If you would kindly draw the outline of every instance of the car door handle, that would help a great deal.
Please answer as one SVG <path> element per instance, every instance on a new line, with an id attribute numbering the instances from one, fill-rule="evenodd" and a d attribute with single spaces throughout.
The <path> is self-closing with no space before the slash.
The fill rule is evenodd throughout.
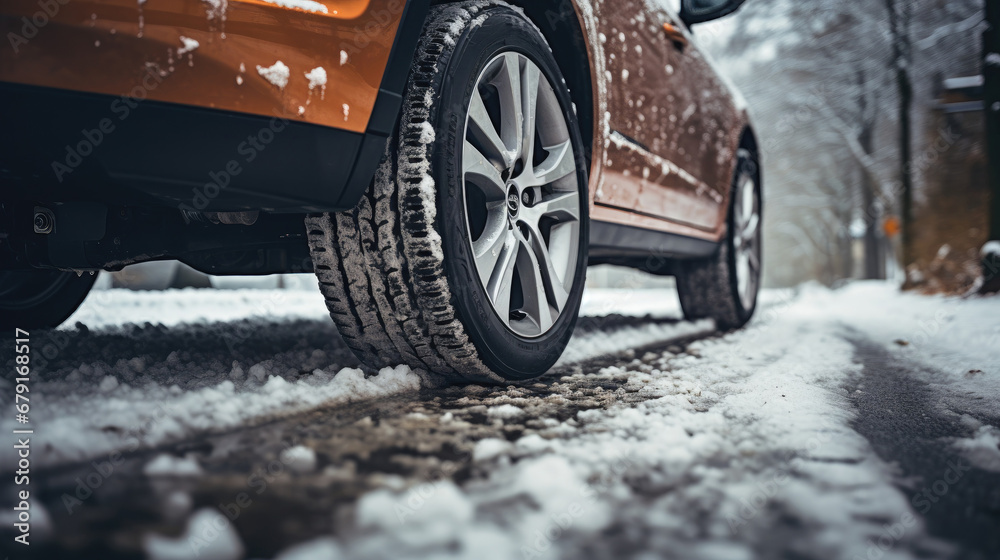
<path id="1" fill-rule="evenodd" d="M 688 45 L 688 39 L 680 27 L 668 22 L 663 24 L 664 31 L 668 39 L 681 49 L 682 49 Z"/>

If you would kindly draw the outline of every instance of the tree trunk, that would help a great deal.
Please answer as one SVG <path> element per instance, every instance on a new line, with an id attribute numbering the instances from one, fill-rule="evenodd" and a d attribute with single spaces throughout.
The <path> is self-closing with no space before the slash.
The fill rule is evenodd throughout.
<path id="1" fill-rule="evenodd" d="M 911 124 L 910 115 L 912 103 L 912 87 L 908 70 L 904 67 L 897 69 L 897 83 L 900 99 L 899 115 L 900 125 L 901 193 L 900 209 L 902 229 L 902 265 L 905 270 L 914 260 L 913 237 L 912 186 L 911 163 L 912 158 L 911 151 Z"/>
<path id="2" fill-rule="evenodd" d="M 989 25 L 983 35 L 983 68 L 985 84 L 984 101 L 987 143 L 988 175 L 991 195 L 990 214 L 990 240 L 1000 241 L 1000 109 L 1000 64 L 995 60 L 1000 54 L 1000 3 L 992 0 L 987 0 L 986 5 L 986 18 Z M 993 293 L 1000 292 L 1000 257 L 993 255 L 985 255 L 983 259 L 983 282 L 979 293 Z"/>
<path id="3" fill-rule="evenodd" d="M 875 211 L 875 195 L 871 178 L 868 173 L 862 173 L 861 184 L 862 203 L 865 210 L 863 218 L 865 226 L 863 241 L 864 256 L 863 279 L 882 279 L 880 246 L 878 232 L 878 218 Z"/>
<path id="4" fill-rule="evenodd" d="M 883 279 L 881 246 L 879 238 L 879 215 L 875 204 L 877 196 L 875 192 L 876 184 L 871 171 L 862 167 L 860 184 L 864 224 L 865 228 L 863 240 L 864 259 L 863 266 L 863 279 Z M 866 155 L 870 156 L 874 151 L 874 132 L 875 124 L 874 113 L 869 113 L 867 87 L 864 72 L 859 70 L 857 77 L 858 81 L 858 103 L 861 125 L 857 135 L 858 143 Z"/>
<path id="5" fill-rule="evenodd" d="M 904 270 L 914 261 L 913 248 L 913 232 L 911 154 L 912 134 L 910 116 L 913 96 L 911 79 L 909 73 L 911 46 L 909 32 L 909 8 L 907 2 L 899 2 L 895 0 L 885 0 L 889 18 L 892 47 L 892 66 L 895 72 L 895 78 L 899 100 L 898 112 L 899 124 L 900 170 L 900 214 L 902 229 L 902 254 L 901 263 Z"/>

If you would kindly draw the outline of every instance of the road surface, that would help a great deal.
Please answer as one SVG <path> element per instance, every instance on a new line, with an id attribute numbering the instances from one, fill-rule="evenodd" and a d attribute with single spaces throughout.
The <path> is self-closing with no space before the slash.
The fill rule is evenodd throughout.
<path id="1" fill-rule="evenodd" d="M 446 387 L 429 374 L 401 368 L 363 373 L 309 292 L 261 291 L 99 292 L 63 330 L 32 336 L 45 368 L 32 382 L 31 546 L 10 549 L 10 558 L 303 559 L 358 558 L 793 558 L 798 559 L 997 558 L 1000 545 L 1000 299 L 961 300 L 898 294 L 891 286 L 861 283 L 834 292 L 816 287 L 766 294 L 756 320 L 744 331 L 719 336 L 705 323 L 682 322 L 671 293 L 623 290 L 591 293 L 567 356 L 546 377 L 519 385 Z M 13 445 L 5 445 L 0 455 L 5 470 L 14 471 Z M 15 485 L 5 476 L 4 499 L 13 504 Z M 6 415 L 0 422 L 8 433 L 19 427 Z M 12 351 L 2 348 L 0 361 L 12 366 Z M 15 521 L 4 507 L 4 530 Z M 5 399 L 14 376 L 4 376 Z"/>

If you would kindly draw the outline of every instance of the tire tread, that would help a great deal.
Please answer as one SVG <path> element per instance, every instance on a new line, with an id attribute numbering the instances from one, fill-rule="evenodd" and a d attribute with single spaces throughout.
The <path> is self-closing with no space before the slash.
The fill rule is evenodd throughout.
<path id="1" fill-rule="evenodd" d="M 460 381 L 497 383 L 504 381 L 481 361 L 456 312 L 443 266 L 441 237 L 435 225 L 437 211 L 435 187 L 429 173 L 433 144 L 424 143 L 424 124 L 432 119 L 436 106 L 427 103 L 439 85 L 438 68 L 447 65 L 453 49 L 455 30 L 465 30 L 480 13 L 496 6 L 506 6 L 501 2 L 474 2 L 433 8 L 419 44 L 404 100 L 398 134 L 387 144 L 386 154 L 374 180 L 356 208 L 346 213 L 310 215 L 305 221 L 312 255 L 326 304 L 346 343 L 367 366 L 381 368 L 401 363 Z"/>

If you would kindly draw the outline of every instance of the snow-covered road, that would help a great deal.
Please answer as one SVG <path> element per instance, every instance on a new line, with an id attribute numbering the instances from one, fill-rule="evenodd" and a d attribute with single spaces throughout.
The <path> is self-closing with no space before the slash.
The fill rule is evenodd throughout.
<path id="1" fill-rule="evenodd" d="M 889 285 L 860 283 L 835 291 L 809 286 L 793 291 L 766 292 L 756 320 L 742 332 L 712 335 L 711 325 L 680 322 L 675 295 L 668 291 L 590 291 L 585 298 L 584 314 L 568 352 L 552 373 L 537 381 L 509 387 L 441 387 L 433 377 L 401 367 L 365 377 L 327 319 L 318 295 L 309 291 L 96 291 L 66 327 L 33 341 L 47 364 L 32 386 L 33 486 L 45 507 L 35 506 L 33 553 L 78 558 L 324 559 L 341 558 L 802 558 L 807 559 L 996 558 L 1000 543 L 1000 299 L 951 299 L 900 294 Z M 13 447 L 0 447 L 0 464 L 14 465 Z M 11 353 L 4 346 L 0 358 L 10 372 Z M 0 427 L 10 433 L 16 424 L 4 415 Z M 0 381 L 6 399 L 9 379 Z"/>

